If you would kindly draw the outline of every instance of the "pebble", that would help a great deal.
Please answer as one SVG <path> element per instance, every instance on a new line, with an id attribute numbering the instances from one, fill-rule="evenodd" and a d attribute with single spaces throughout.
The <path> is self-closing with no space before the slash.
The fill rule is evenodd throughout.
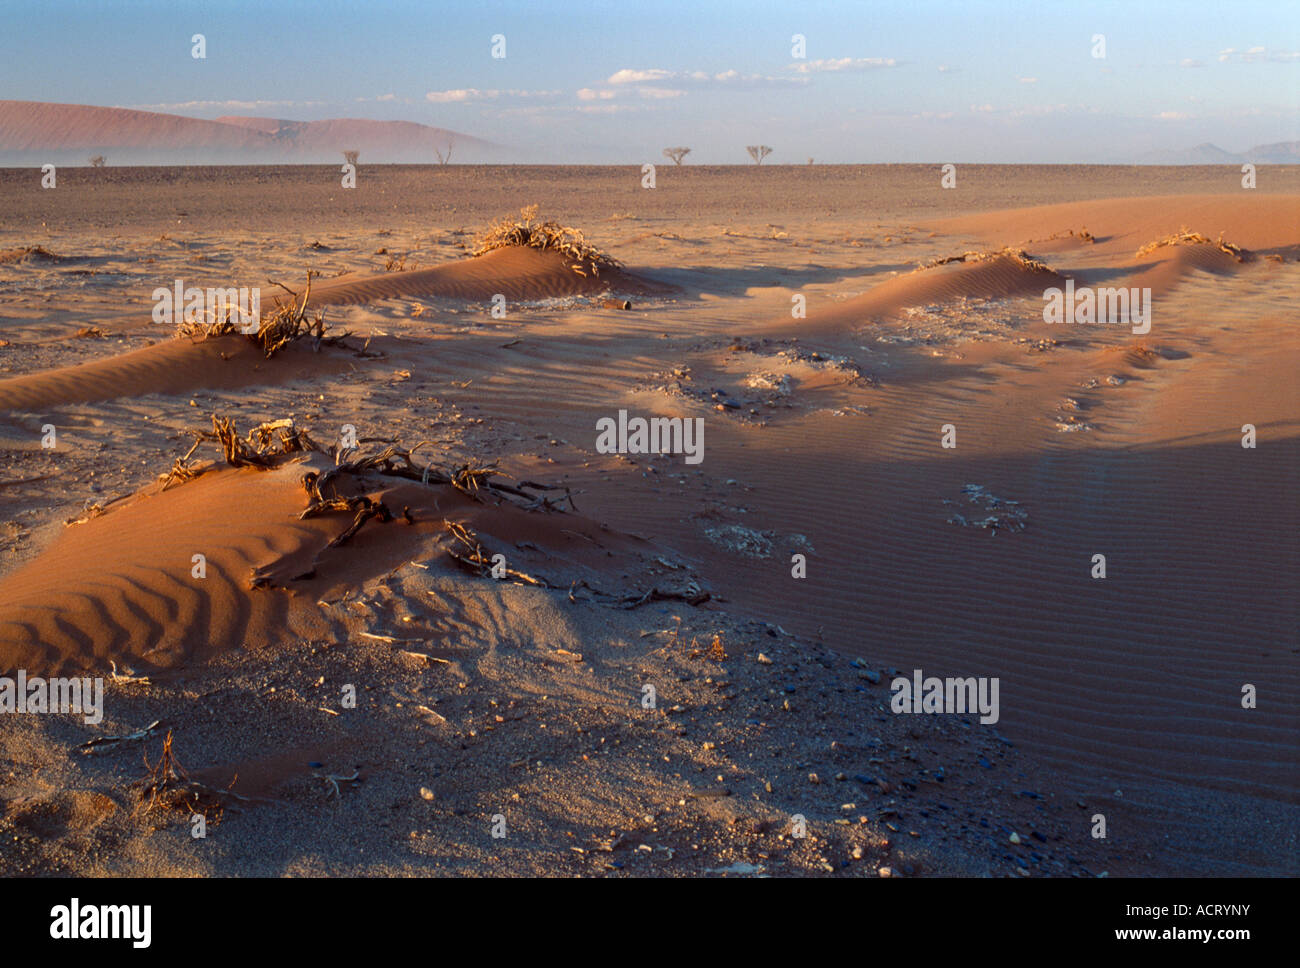
<path id="1" fill-rule="evenodd" d="M 760 652 L 757 657 L 756 661 L 760 664 L 771 665 L 773 660 L 764 653 Z"/>
<path id="2" fill-rule="evenodd" d="M 808 776 L 809 782 L 815 785 L 821 783 L 820 777 L 815 773 L 810 773 Z"/>
<path id="3" fill-rule="evenodd" d="M 434 795 L 433 791 L 426 787 L 421 787 L 419 792 L 421 797 L 426 801 L 430 801 L 434 799 Z"/>
<path id="4" fill-rule="evenodd" d="M 1009 841 L 1011 844 L 1015 844 L 1017 845 L 1021 843 L 1021 839 L 1017 833 L 1013 832 L 1010 836 Z"/>
<path id="5" fill-rule="evenodd" d="M 890 878 L 895 876 L 895 873 L 891 867 L 883 867 L 878 870 L 878 875 L 883 878 Z"/>

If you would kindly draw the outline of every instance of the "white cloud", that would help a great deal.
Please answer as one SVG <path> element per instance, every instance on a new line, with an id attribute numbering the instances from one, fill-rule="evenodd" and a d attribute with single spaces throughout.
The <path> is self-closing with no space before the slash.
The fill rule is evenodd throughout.
<path id="1" fill-rule="evenodd" d="M 266 100 L 193 100 L 184 102 L 127 105 L 128 109 L 165 112 L 183 110 L 202 110 L 215 109 L 238 110 L 262 110 L 267 108 L 320 106 L 327 102 L 317 101 Z"/>
<path id="2" fill-rule="evenodd" d="M 640 97 L 648 99 L 659 99 L 674 98 L 684 96 L 687 92 L 681 89 L 667 88 L 637 87 L 637 93 Z"/>
<path id="3" fill-rule="evenodd" d="M 525 90 L 508 90 L 455 89 L 442 91 L 430 91 L 425 96 L 428 101 L 435 103 L 463 103 L 509 99 L 552 98 L 560 96 L 562 92 L 542 90 L 533 91 Z"/>
<path id="4" fill-rule="evenodd" d="M 435 103 L 457 103 L 483 99 L 491 96 L 496 92 L 483 92 L 476 89 L 458 89 L 437 92 L 431 91 L 426 94 L 426 100 Z"/>
<path id="5" fill-rule="evenodd" d="M 1218 59 L 1221 63 L 1231 61 L 1254 63 L 1288 63 L 1300 60 L 1300 52 L 1269 50 L 1262 46 L 1257 46 L 1241 52 L 1235 48 L 1227 48 L 1219 52 Z"/>
<path id="6" fill-rule="evenodd" d="M 859 72 L 899 66 L 894 58 L 846 58 L 822 59 L 792 64 L 789 69 L 801 74 L 835 72 Z"/>
<path id="7" fill-rule="evenodd" d="M 733 69 L 710 74 L 704 71 L 672 71 L 661 69 L 621 69 L 610 76 L 605 83 L 617 86 L 636 85 L 646 91 L 648 86 L 670 82 L 678 87 L 695 88 L 743 88 L 773 86 L 792 86 L 806 83 L 805 79 L 799 79 L 752 74 L 745 74 Z"/>
<path id="8" fill-rule="evenodd" d="M 1170 121 L 1185 120 L 1191 116 L 1184 112 L 1166 111 L 1157 115 L 1157 119 Z"/>
<path id="9" fill-rule="evenodd" d="M 1032 85 L 1038 83 L 1038 77 L 1019 77 L 1018 79 L 1019 83 Z"/>
<path id="10" fill-rule="evenodd" d="M 610 76 L 607 83 L 614 84 L 638 84 L 670 79 L 674 76 L 673 72 L 661 69 L 642 70 L 622 69 Z"/>

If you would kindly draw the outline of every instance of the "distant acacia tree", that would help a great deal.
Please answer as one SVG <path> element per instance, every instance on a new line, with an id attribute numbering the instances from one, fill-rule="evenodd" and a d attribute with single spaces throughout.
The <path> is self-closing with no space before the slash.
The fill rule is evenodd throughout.
<path id="1" fill-rule="evenodd" d="M 452 151 L 454 147 L 454 138 L 449 136 L 445 152 L 435 146 L 435 152 L 438 158 L 440 165 L 447 165 L 450 161 L 452 155 Z"/>
<path id="2" fill-rule="evenodd" d="M 747 146 L 747 151 L 757 164 L 761 165 L 765 157 L 772 152 L 773 148 L 763 145 L 756 146 Z"/>
<path id="3" fill-rule="evenodd" d="M 671 147 L 663 149 L 664 156 L 671 158 L 677 166 L 681 166 L 684 157 L 692 151 L 689 147 Z"/>
<path id="4" fill-rule="evenodd" d="M 89 158 L 89 164 L 93 167 L 99 168 L 104 166 L 105 162 L 105 156 L 100 155 Z"/>
<path id="5" fill-rule="evenodd" d="M 345 162 L 355 166 L 358 162 L 359 154 L 359 150 L 346 150 L 342 152 L 345 159 Z"/>

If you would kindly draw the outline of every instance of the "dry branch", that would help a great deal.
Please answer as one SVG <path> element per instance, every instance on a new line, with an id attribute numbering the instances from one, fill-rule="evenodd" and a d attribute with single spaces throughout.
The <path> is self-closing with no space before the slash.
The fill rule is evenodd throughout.
<path id="1" fill-rule="evenodd" d="M 313 319 L 307 318 L 307 305 L 310 297 L 312 277 L 318 273 L 309 270 L 305 289 L 300 300 L 297 292 L 274 280 L 267 280 L 273 285 L 283 289 L 291 297 L 287 304 L 277 304 L 273 312 L 261 314 L 256 331 L 250 331 L 234 322 L 234 307 L 228 307 L 224 318 L 213 322 L 185 319 L 177 326 L 176 335 L 180 337 L 204 339 L 237 334 L 243 335 L 259 346 L 268 359 L 298 339 L 313 338 L 313 349 L 318 352 L 322 345 L 343 345 L 350 333 L 325 336 L 324 311 L 317 311 Z"/>
<path id="2" fill-rule="evenodd" d="M 213 811 L 219 816 L 229 801 L 249 802 L 249 798 L 236 794 L 229 788 L 222 790 L 212 788 L 190 777 L 177 759 L 172 748 L 173 734 L 169 730 L 164 741 L 163 749 L 157 762 L 150 765 L 146 754 L 144 758 L 146 775 L 132 784 L 146 813 L 158 807 L 171 810 L 206 814 Z M 232 779 L 231 788 L 236 780 Z"/>

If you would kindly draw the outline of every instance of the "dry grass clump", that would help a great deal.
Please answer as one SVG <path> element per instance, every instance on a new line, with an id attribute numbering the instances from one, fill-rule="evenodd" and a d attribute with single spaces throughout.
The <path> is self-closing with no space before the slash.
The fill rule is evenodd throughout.
<path id="1" fill-rule="evenodd" d="M 581 276 L 598 276 L 601 269 L 614 269 L 622 267 L 620 262 L 587 241 L 581 230 L 561 225 L 553 220 L 537 221 L 539 206 L 531 205 L 521 209 L 519 216 L 507 216 L 491 224 L 488 229 L 476 237 L 472 256 L 479 256 L 496 249 L 514 246 L 530 247 L 545 251 L 557 251 L 571 260 L 570 268 Z"/>
<path id="2" fill-rule="evenodd" d="M 1022 249 L 1007 247 L 999 250 L 979 251 L 969 251 L 960 255 L 944 257 L 922 264 L 918 268 L 922 270 L 956 262 L 975 263 L 1001 258 L 1008 258 L 1028 270 L 1038 272 L 1054 272 L 1047 264 L 1035 259 Z"/>
<path id="3" fill-rule="evenodd" d="M 60 261 L 63 257 L 51 252 L 40 245 L 36 245 L 0 251 L 0 264 L 11 264 L 29 261 Z"/>
<path id="4" fill-rule="evenodd" d="M 1246 251 L 1236 245 L 1225 240 L 1221 233 L 1217 240 L 1213 241 L 1200 233 L 1190 231 L 1184 226 L 1178 232 L 1157 240 L 1147 243 L 1137 250 L 1136 256 L 1140 257 L 1165 246 L 1206 244 L 1214 246 L 1224 253 L 1231 255 L 1240 262 L 1245 262 Z"/>
<path id="5" fill-rule="evenodd" d="M 323 311 L 317 311 L 313 319 L 308 319 L 306 309 L 311 289 L 311 279 L 315 272 L 311 270 L 308 274 L 306 288 L 299 301 L 298 293 L 279 283 L 273 283 L 286 291 L 292 297 L 287 304 L 277 305 L 272 312 L 261 314 L 256 331 L 246 331 L 233 320 L 234 308 L 228 309 L 225 318 L 212 322 L 184 318 L 177 327 L 175 336 L 193 339 L 202 339 L 239 334 L 256 343 L 268 359 L 300 338 L 313 337 L 313 349 L 319 351 L 320 345 L 340 345 L 351 333 L 326 337 Z"/>

